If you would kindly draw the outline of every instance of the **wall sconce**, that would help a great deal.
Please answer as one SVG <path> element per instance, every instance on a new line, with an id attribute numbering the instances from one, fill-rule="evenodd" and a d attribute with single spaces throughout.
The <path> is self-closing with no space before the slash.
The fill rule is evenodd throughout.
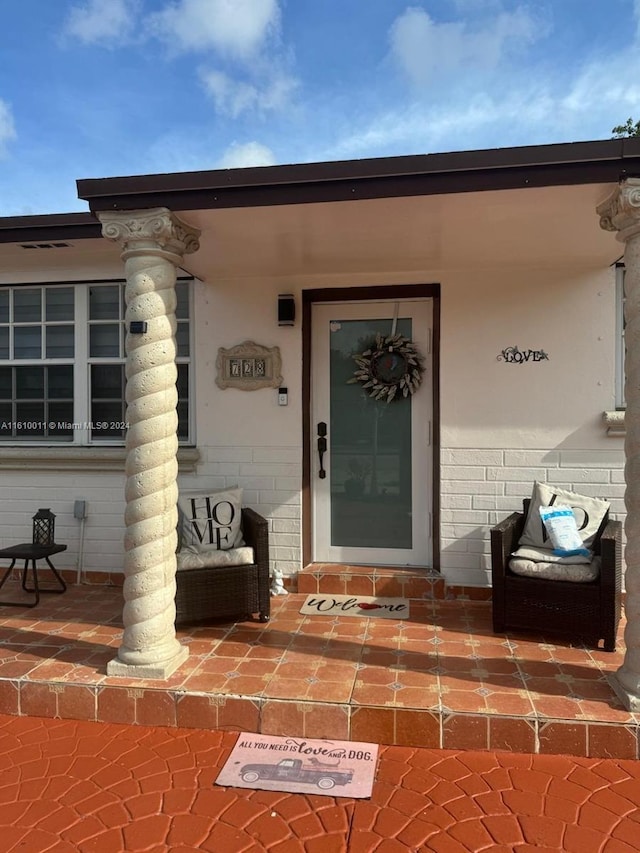
<path id="1" fill-rule="evenodd" d="M 293 326 L 295 323 L 295 300 L 293 294 L 278 294 L 278 326 Z"/>

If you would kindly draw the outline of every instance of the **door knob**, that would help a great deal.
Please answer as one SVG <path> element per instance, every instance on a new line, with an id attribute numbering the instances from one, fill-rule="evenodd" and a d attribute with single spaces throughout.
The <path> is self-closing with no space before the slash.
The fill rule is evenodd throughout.
<path id="1" fill-rule="evenodd" d="M 326 472 L 323 466 L 323 459 L 327 449 L 327 426 L 325 422 L 319 422 L 317 425 L 317 447 L 319 459 L 319 479 L 326 479 Z"/>

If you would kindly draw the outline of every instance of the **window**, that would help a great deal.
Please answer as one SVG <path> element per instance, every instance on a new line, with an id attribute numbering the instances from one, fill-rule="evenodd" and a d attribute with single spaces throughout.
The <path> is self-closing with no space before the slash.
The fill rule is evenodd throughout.
<path id="1" fill-rule="evenodd" d="M 85 284 L 34 285 L 0 288 L 0 440 L 7 442 L 64 442 L 83 445 L 97 443 L 123 443 L 126 431 L 125 375 L 125 322 L 124 281 Z M 189 442 L 190 332 L 190 280 L 182 279 L 176 283 L 178 426 L 178 438 L 184 442 Z"/>

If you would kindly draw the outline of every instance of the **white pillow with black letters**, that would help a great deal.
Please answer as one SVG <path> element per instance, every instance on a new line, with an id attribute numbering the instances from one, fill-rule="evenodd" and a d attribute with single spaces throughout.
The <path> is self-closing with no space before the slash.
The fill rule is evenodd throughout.
<path id="1" fill-rule="evenodd" d="M 523 533 L 519 541 L 519 546 L 528 546 L 536 548 L 551 548 L 551 542 L 540 515 L 540 508 L 557 504 L 568 504 L 573 511 L 580 537 L 587 548 L 592 545 L 598 530 L 609 508 L 609 502 L 600 499 L 586 496 L 543 483 L 535 482 L 532 497 Z"/>
<path id="2" fill-rule="evenodd" d="M 189 491 L 181 492 L 178 499 L 178 504 L 180 535 L 180 549 L 197 553 L 222 550 L 241 547 L 245 544 L 242 536 L 241 525 L 242 487 L 232 487 L 223 490 Z"/>

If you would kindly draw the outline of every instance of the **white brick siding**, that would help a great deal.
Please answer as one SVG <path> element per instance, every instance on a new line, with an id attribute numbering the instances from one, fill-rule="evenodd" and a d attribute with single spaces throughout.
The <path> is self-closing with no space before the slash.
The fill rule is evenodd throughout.
<path id="1" fill-rule="evenodd" d="M 490 586 L 490 528 L 509 513 L 520 509 L 522 499 L 531 495 L 534 479 L 584 494 L 610 500 L 613 518 L 624 518 L 624 453 L 621 447 L 614 450 L 502 450 L 462 448 L 458 449 L 443 449 L 441 453 L 441 570 L 448 583 L 477 586 Z"/>
<path id="2" fill-rule="evenodd" d="M 6 470 L 2 476 L 3 513 L 0 528 L 0 548 L 32 539 L 32 517 L 40 507 L 50 508 L 55 515 L 55 533 L 57 541 L 68 546 L 66 551 L 56 556 L 54 562 L 58 569 L 77 569 L 80 542 L 81 522 L 73 517 L 74 500 L 81 499 L 87 500 L 87 517 L 85 521 L 83 557 L 82 563 L 85 570 L 104 572 L 123 571 L 124 493 L 124 473 L 74 471 L 68 474 L 52 471 L 35 472 L 19 470 Z"/>
<path id="3" fill-rule="evenodd" d="M 269 520 L 271 568 L 279 568 L 285 575 L 296 573 L 301 565 L 301 494 L 302 470 L 301 449 L 295 446 L 255 447 L 206 446 L 199 448 L 204 462 L 198 465 L 197 474 L 180 475 L 179 484 L 182 489 L 224 488 L 237 485 L 243 487 L 243 504 L 250 506 Z"/>
<path id="4" fill-rule="evenodd" d="M 3 514 L 0 524 L 0 547 L 31 540 L 32 517 L 39 507 L 50 507 L 56 516 L 56 539 L 69 547 L 55 559 L 56 568 L 77 570 L 80 541 L 80 522 L 73 517 L 74 500 L 82 499 L 87 502 L 82 565 L 85 572 L 122 573 L 124 562 L 125 503 L 124 494 L 125 478 L 123 472 L 96 471 L 84 472 L 5 470 L 2 477 Z M 272 567 L 276 566 L 288 574 L 298 571 L 301 561 L 301 451 L 295 447 L 254 448 L 200 446 L 201 461 L 196 473 L 180 474 L 179 488 L 218 489 L 239 484 L 243 489 L 244 503 L 269 518 Z"/>
<path id="5" fill-rule="evenodd" d="M 489 530 L 493 524 L 521 506 L 522 498 L 530 495 L 534 479 L 611 501 L 613 517 L 624 518 L 624 453 L 622 447 L 608 451 L 545 450 L 443 449 L 441 453 L 441 571 L 449 584 L 490 586 Z M 8 470 L 3 472 L 3 516 L 0 528 L 0 547 L 31 538 L 31 518 L 39 507 L 50 507 L 56 515 L 57 540 L 68 545 L 68 550 L 57 558 L 56 565 L 64 569 L 77 569 L 81 523 L 72 516 L 75 499 L 87 500 L 88 515 L 85 525 L 83 567 L 86 572 L 123 572 L 124 478 L 123 472 L 72 472 Z M 244 501 L 270 520 L 271 563 L 288 575 L 296 573 L 301 567 L 301 448 L 294 446 L 266 447 L 200 446 L 201 461 L 196 473 L 180 474 L 180 488 L 215 489 L 238 485 L 244 489 Z"/>

